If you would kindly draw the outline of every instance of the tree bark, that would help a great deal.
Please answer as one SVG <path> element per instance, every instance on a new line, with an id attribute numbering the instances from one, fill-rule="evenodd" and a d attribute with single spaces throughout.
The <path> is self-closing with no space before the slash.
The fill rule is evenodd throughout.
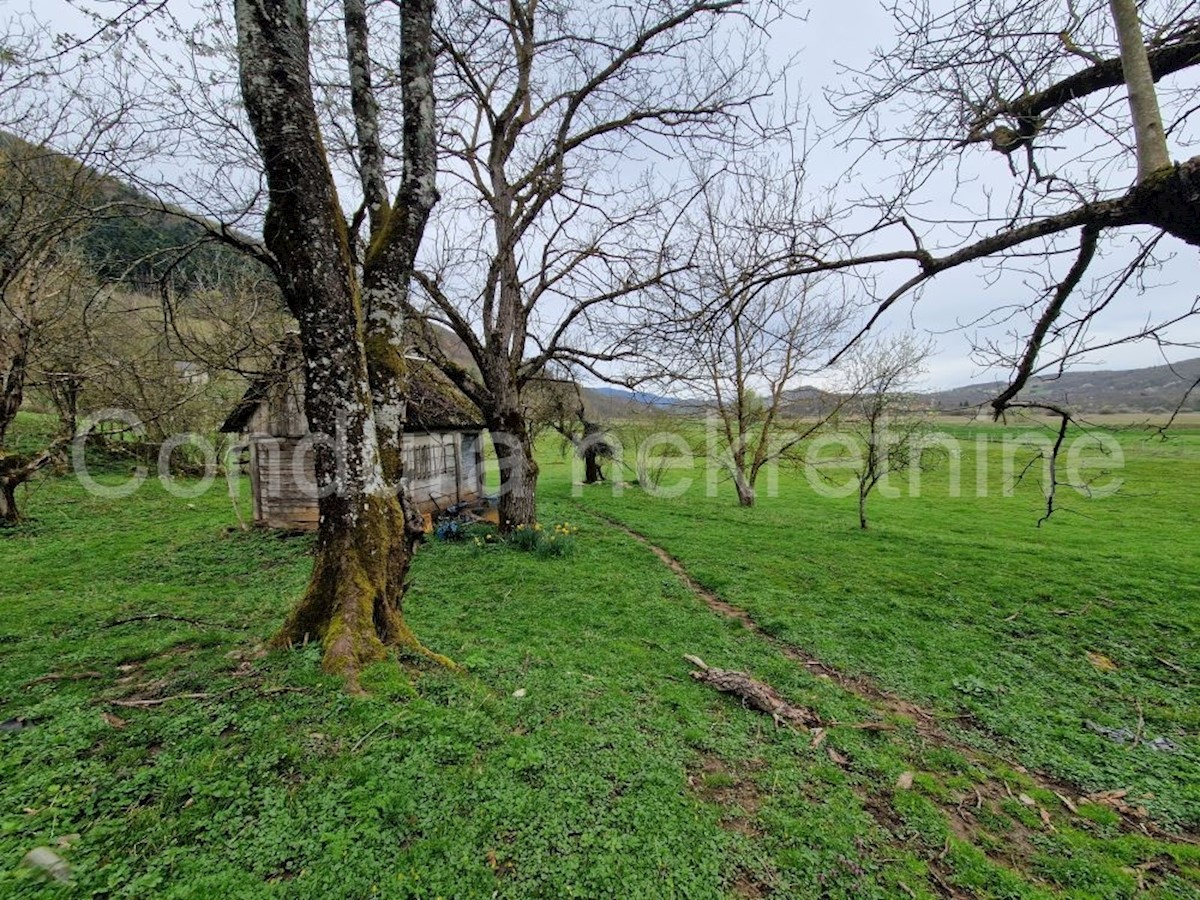
<path id="1" fill-rule="evenodd" d="M 756 492 L 754 487 L 746 477 L 740 473 L 735 473 L 734 480 L 739 505 L 743 507 L 753 507 L 756 502 Z"/>
<path id="2" fill-rule="evenodd" d="M 0 380 L 0 447 L 4 446 L 8 429 L 14 420 L 22 404 L 28 365 L 29 347 L 32 329 L 26 322 L 19 321 L 15 335 L 16 345 Z"/>
<path id="3" fill-rule="evenodd" d="M 1171 163 L 1156 92 L 1155 85 L 1135 0 L 1110 0 L 1110 6 L 1119 41 L 1122 69 L 1127 89 L 1136 143 L 1139 183 L 1144 182 L 1153 174 L 1170 167 Z"/>
<path id="4" fill-rule="evenodd" d="M 508 534 L 520 526 L 532 527 L 536 522 L 536 488 L 539 469 L 533 453 L 533 446 L 524 415 L 518 404 L 506 409 L 502 409 L 492 416 L 489 425 L 497 458 L 500 477 L 499 496 L 499 522 L 501 532 Z"/>
<path id="5" fill-rule="evenodd" d="M 83 377 L 73 372 L 68 373 L 57 373 L 49 378 L 49 389 L 58 414 L 62 432 L 69 440 L 73 440 L 78 432 L 78 397 L 83 384 Z"/>
<path id="6" fill-rule="evenodd" d="M 20 521 L 20 516 L 16 499 L 15 492 L 19 483 L 4 477 L 0 477 L 0 524 L 7 525 L 13 525 Z"/>
<path id="7" fill-rule="evenodd" d="M 582 443 L 582 454 L 585 465 L 585 474 L 584 483 L 590 485 L 604 482 L 602 458 L 611 456 L 611 450 L 604 436 L 604 429 L 598 424 L 588 420 L 581 396 L 576 416 L 582 424 L 582 435 L 577 445 Z M 574 388 L 579 397 L 579 388 L 577 383 Z"/>
<path id="8" fill-rule="evenodd" d="M 317 481 L 321 490 L 315 563 L 308 590 L 275 639 L 276 646 L 321 639 L 325 670 L 342 674 L 351 690 L 358 690 L 358 675 L 366 664 L 385 658 L 393 646 L 425 652 L 402 620 L 402 590 L 411 555 L 402 510 L 384 476 L 369 377 L 360 292 L 352 262 L 349 235 L 321 139 L 309 71 L 309 29 L 304 0 L 234 0 L 242 94 L 266 173 L 269 194 L 264 236 L 285 299 L 299 324 L 304 360 L 306 414 L 313 433 L 333 440 L 319 442 L 315 452 Z"/>
<path id="9" fill-rule="evenodd" d="M 404 514 L 406 537 L 412 554 L 423 533 L 423 520 L 403 483 L 403 434 L 407 411 L 408 369 L 405 352 L 411 341 L 406 322 L 416 255 L 431 211 L 438 199 L 436 188 L 436 137 L 432 85 L 434 62 L 432 23 L 434 4 L 431 0 L 414 0 L 401 6 L 402 43 L 400 64 L 404 114 L 404 159 L 402 183 L 395 204 L 388 203 L 383 167 L 384 154 L 379 141 L 378 109 L 372 91 L 366 8 L 364 0 L 344 0 L 350 67 L 351 94 L 360 149 L 363 190 L 370 221 L 370 239 L 363 270 L 367 363 L 384 477 L 396 493 Z M 393 588 L 402 593 L 402 583 Z"/>
<path id="10" fill-rule="evenodd" d="M 589 444 L 584 451 L 585 475 L 584 483 L 590 485 L 599 483 L 604 480 L 602 469 L 599 461 L 597 448 L 593 445 Z"/>

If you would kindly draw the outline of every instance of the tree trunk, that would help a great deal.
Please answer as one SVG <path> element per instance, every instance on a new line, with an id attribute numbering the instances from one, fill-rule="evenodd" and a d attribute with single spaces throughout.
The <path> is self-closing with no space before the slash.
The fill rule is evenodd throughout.
<path id="1" fill-rule="evenodd" d="M 369 378 L 359 288 L 351 258 L 348 231 L 322 144 L 309 73 L 309 34 L 305 5 L 297 0 L 235 0 L 242 95 L 267 176 L 268 206 L 263 233 L 283 294 L 300 327 L 306 381 L 305 408 L 312 431 L 333 440 L 318 442 L 315 455 L 317 480 L 321 491 L 314 570 L 306 593 L 275 639 L 275 645 L 287 645 L 321 639 L 325 669 L 342 674 L 351 690 L 358 690 L 358 676 L 363 666 L 386 657 L 390 647 L 404 647 L 427 654 L 403 622 L 401 599 L 411 551 L 400 504 L 389 490 L 384 474 Z"/>
<path id="2" fill-rule="evenodd" d="M 8 455 L 0 455 L 0 524 L 10 525 L 19 522 L 21 518 L 16 497 L 16 491 L 18 487 L 28 481 L 40 470 L 55 463 L 61 459 L 61 453 L 67 442 L 67 438 L 60 436 L 53 441 L 49 447 L 34 456 L 12 454 Z"/>
<path id="3" fill-rule="evenodd" d="M 73 440 L 78 432 L 78 399 L 82 384 L 82 377 L 74 374 L 67 374 L 57 378 L 53 379 L 51 383 L 51 394 L 57 410 L 62 432 L 69 440 Z"/>
<path id="4" fill-rule="evenodd" d="M 1110 7 L 1119 40 L 1122 70 L 1126 84 L 1136 143 L 1139 184 L 1155 173 L 1170 167 L 1171 163 L 1153 78 L 1135 0 L 1110 0 Z"/>
<path id="5" fill-rule="evenodd" d="M 538 466 L 533 454 L 533 448 L 524 415 L 514 406 L 493 416 L 489 426 L 497 458 L 500 476 L 499 499 L 500 532 L 507 534 L 522 525 L 530 527 L 536 524 L 536 493 Z"/>
<path id="6" fill-rule="evenodd" d="M 8 429 L 22 405 L 27 369 L 29 346 L 32 329 L 24 321 L 19 321 L 16 331 L 16 347 L 0 381 L 0 447 L 4 446 Z"/>
<path id="7" fill-rule="evenodd" d="M 600 462 L 598 456 L 598 451 L 594 444 L 589 444 L 584 451 L 585 473 L 584 483 L 590 485 L 602 482 L 604 478 Z"/>
<path id="8" fill-rule="evenodd" d="M 748 474 L 748 468 L 746 460 L 747 445 L 745 433 L 738 433 L 738 443 L 732 446 L 730 450 L 731 463 L 730 470 L 735 487 L 739 505 L 743 507 L 752 507 L 755 503 L 754 474 Z"/>
<path id="9" fill-rule="evenodd" d="M 15 492 L 19 482 L 13 481 L 5 477 L 0 477 L 0 525 L 13 525 L 20 521 L 20 515 L 18 509 Z"/>
<path id="10" fill-rule="evenodd" d="M 585 464 L 585 484 L 593 485 L 604 481 L 601 458 L 603 449 L 605 454 L 611 456 L 611 451 L 605 439 L 603 430 L 599 424 L 587 420 L 581 399 L 578 416 L 583 426 L 582 436 L 583 450 L 583 457 Z M 579 389 L 576 384 L 577 394 Z"/>
<path id="11" fill-rule="evenodd" d="M 738 472 L 734 476 L 734 481 L 739 505 L 743 507 L 753 507 L 756 502 L 756 492 L 754 487 L 742 473 Z"/>
<path id="12" fill-rule="evenodd" d="M 433 0 L 411 0 L 401 6 L 401 55 L 404 165 L 401 189 L 394 206 L 388 201 L 385 173 L 386 157 L 380 141 L 378 106 L 373 92 L 367 9 L 365 0 L 343 0 L 350 74 L 351 96 L 359 148 L 363 191 L 370 222 L 370 243 L 363 270 L 367 363 L 384 477 L 400 501 L 410 556 L 423 536 L 423 520 L 403 482 L 403 433 L 407 410 L 408 368 L 405 354 L 410 338 L 405 325 L 415 259 L 431 209 L 436 203 L 436 137 L 432 88 L 434 59 L 432 36 Z M 391 587 L 396 593 L 404 591 L 402 582 Z"/>
<path id="13" fill-rule="evenodd" d="M 858 498 L 858 513 L 860 529 L 865 530 L 868 528 L 868 524 L 866 512 L 866 503 L 868 494 L 868 490 L 860 487 Z"/>
<path id="14" fill-rule="evenodd" d="M 360 495 L 353 502 L 321 503 L 321 525 L 318 535 L 314 566 L 308 589 L 274 641 L 276 646 L 289 646 L 321 639 L 323 646 L 323 664 L 326 670 L 344 675 L 350 688 L 357 689 L 357 677 L 363 666 L 388 657 L 389 648 L 396 647 L 429 656 L 403 620 L 401 597 L 395 586 L 403 586 L 410 559 L 410 545 L 405 538 L 404 517 L 399 503 L 394 497 Z M 334 514 L 328 506 L 340 507 Z"/>

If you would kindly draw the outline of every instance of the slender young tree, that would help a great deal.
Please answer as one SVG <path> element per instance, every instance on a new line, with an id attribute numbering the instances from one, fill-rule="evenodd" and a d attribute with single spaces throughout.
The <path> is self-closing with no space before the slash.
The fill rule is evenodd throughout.
<path id="1" fill-rule="evenodd" d="M 654 388 L 703 404 L 715 418 L 719 441 L 717 462 L 733 481 L 740 506 L 754 506 L 759 473 L 797 449 L 839 406 L 836 395 L 801 388 L 824 367 L 848 321 L 848 304 L 816 276 L 806 279 L 777 279 L 787 266 L 795 232 L 803 228 L 806 219 L 800 174 L 794 168 L 777 166 L 774 153 L 726 161 L 722 172 L 697 174 L 702 188 L 678 229 L 681 241 L 689 246 L 691 266 L 656 287 L 638 327 L 648 335 L 645 360 L 638 367 Z"/>
<path id="2" fill-rule="evenodd" d="M 888 476 L 922 465 L 921 439 L 926 429 L 918 399 L 913 393 L 914 384 L 923 375 L 930 348 L 910 334 L 901 334 L 858 344 L 848 355 L 843 365 L 846 393 L 849 397 L 839 424 L 860 440 L 862 453 L 853 473 L 857 484 L 858 519 L 861 530 L 868 529 L 867 500 Z"/>

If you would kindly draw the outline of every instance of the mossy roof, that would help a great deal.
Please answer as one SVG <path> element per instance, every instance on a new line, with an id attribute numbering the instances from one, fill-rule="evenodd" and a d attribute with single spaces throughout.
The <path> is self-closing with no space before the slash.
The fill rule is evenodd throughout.
<path id="1" fill-rule="evenodd" d="M 409 376 L 406 429 L 427 432 L 464 430 L 481 430 L 485 424 L 478 409 L 434 364 L 426 360 L 409 358 Z M 271 389 L 290 378 L 299 381 L 301 373 L 299 342 L 293 335 L 280 342 L 273 364 L 263 373 L 252 380 L 242 398 L 229 414 L 221 427 L 221 432 L 238 433 L 244 432 L 258 407 L 280 393 Z"/>

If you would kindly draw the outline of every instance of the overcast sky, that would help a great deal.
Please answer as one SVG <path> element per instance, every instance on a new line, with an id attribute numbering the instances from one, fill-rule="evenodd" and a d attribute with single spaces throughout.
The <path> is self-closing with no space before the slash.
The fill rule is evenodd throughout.
<path id="1" fill-rule="evenodd" d="M 930 387 L 948 387 L 979 380 L 1005 379 L 1008 371 L 983 370 L 970 359 L 971 339 L 987 334 L 1000 335 L 1004 329 L 958 328 L 994 306 L 1037 296 L 1015 276 L 990 285 L 983 267 L 971 267 L 942 273 L 931 281 L 918 303 L 897 306 L 887 323 L 890 328 L 917 327 L 935 335 L 938 352 L 931 362 L 928 380 Z M 838 64 L 864 68 L 874 47 L 892 45 L 893 22 L 877 0 L 840 0 L 810 4 L 806 21 L 794 24 L 775 38 L 775 53 L 800 52 L 805 92 L 816 110 L 824 109 L 819 89 L 845 81 Z M 1196 250 L 1170 238 L 1178 257 L 1153 277 L 1154 288 L 1141 297 L 1130 289 L 1092 333 L 1094 344 L 1139 330 L 1153 313 L 1163 318 L 1172 311 L 1184 312 L 1200 292 Z M 1130 368 L 1163 364 L 1164 356 L 1173 361 L 1200 356 L 1200 349 L 1185 346 L 1161 350 L 1149 342 L 1104 349 L 1078 363 L 1077 368 Z M 975 149 L 989 181 L 1004 188 L 1009 176 L 1001 156 Z M 835 178 L 845 165 L 845 155 L 817 153 L 811 168 L 813 176 Z M 1200 322 L 1191 322 L 1173 333 L 1176 340 L 1200 344 Z M 859 167 L 864 182 L 886 175 L 887 166 L 869 161 Z M 890 289 L 916 272 L 914 267 L 895 268 L 886 284 Z M 1200 147 L 1175 145 L 1170 146 L 1174 159 L 1188 158 L 1200 152 Z M 1186 77 L 1200 95 L 1200 80 L 1194 73 Z"/>
<path id="2" fill-rule="evenodd" d="M 971 342 L 982 334 L 977 327 L 960 327 L 992 307 L 1037 296 L 1014 275 L 989 285 L 985 270 L 977 267 L 949 271 L 936 277 L 917 302 L 898 305 L 885 321 L 884 329 L 918 328 L 933 335 L 938 351 L 931 361 L 927 387 L 947 387 L 973 381 L 1008 377 L 1006 371 L 985 371 L 970 358 Z M 892 44 L 892 21 L 876 0 L 842 0 L 809 4 L 806 21 L 787 22 L 772 35 L 772 55 L 778 59 L 798 54 L 803 93 L 812 102 L 816 121 L 829 121 L 820 90 L 844 80 L 838 64 L 861 68 L 868 63 L 872 48 Z M 1150 315 L 1187 307 L 1200 290 L 1195 250 L 1178 243 L 1176 259 L 1155 276 L 1155 288 L 1142 296 L 1130 292 L 1093 334 L 1097 340 L 1138 329 Z M 1163 363 L 1164 353 L 1152 344 L 1130 344 L 1099 352 L 1080 365 L 1101 368 L 1126 368 Z M 0 0 L 0 9 L 31 9 L 63 31 L 77 31 L 84 21 L 65 0 Z M 810 184 L 820 184 L 835 180 L 847 165 L 847 154 L 825 146 L 814 155 L 809 167 Z M 857 169 L 863 185 L 884 184 L 889 164 L 868 162 Z M 1007 172 L 998 154 L 993 160 L 982 159 L 984 176 L 1003 188 Z M 895 286 L 914 273 L 914 268 L 898 266 L 884 274 L 881 286 Z M 1177 340 L 1200 343 L 1199 322 L 1174 332 Z M 1165 353 L 1171 360 L 1200 355 L 1200 349 L 1175 347 Z M 1200 148 L 1171 146 L 1176 159 L 1191 156 Z M 188 0 L 177 0 L 171 5 L 185 18 L 191 18 Z"/>

